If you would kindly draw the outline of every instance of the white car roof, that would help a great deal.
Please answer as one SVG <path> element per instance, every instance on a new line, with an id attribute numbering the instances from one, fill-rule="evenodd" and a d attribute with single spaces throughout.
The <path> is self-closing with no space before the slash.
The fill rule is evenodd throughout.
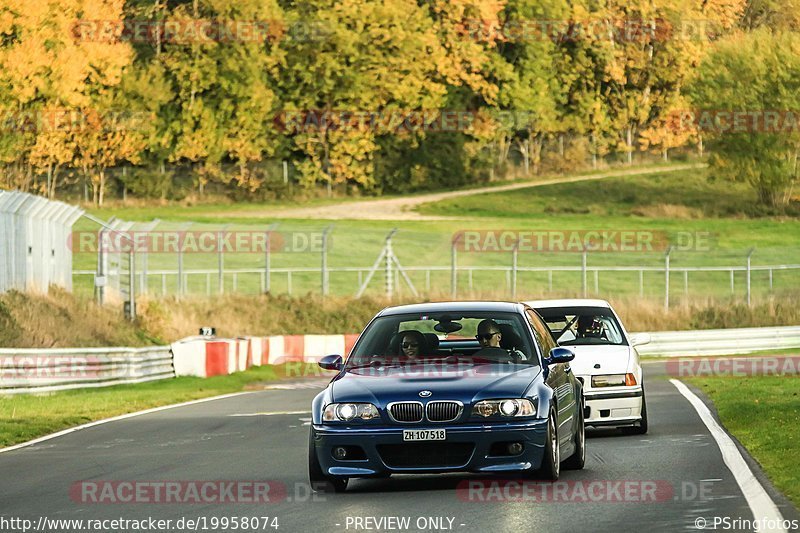
<path id="1" fill-rule="evenodd" d="M 539 300 L 525 301 L 524 303 L 534 308 L 573 307 L 605 307 L 610 309 L 611 305 L 607 301 L 599 299 L 553 299 L 551 300 Z"/>

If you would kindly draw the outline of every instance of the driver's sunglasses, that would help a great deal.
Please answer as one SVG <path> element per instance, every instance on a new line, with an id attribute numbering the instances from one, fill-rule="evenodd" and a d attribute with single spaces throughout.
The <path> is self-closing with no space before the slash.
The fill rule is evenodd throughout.
<path id="1" fill-rule="evenodd" d="M 406 349 L 409 348 L 416 348 L 420 345 L 417 343 L 411 343 L 405 342 L 401 344 L 401 347 Z"/>
<path id="2" fill-rule="evenodd" d="M 484 334 L 480 335 L 476 335 L 476 339 L 485 341 L 489 341 L 493 336 L 499 334 L 499 332 L 496 332 L 492 333 Z"/>

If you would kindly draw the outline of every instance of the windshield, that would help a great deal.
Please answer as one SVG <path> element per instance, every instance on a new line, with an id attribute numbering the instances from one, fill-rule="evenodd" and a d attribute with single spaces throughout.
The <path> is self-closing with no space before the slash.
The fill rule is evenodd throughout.
<path id="1" fill-rule="evenodd" d="M 617 320 L 609 308 L 601 307 L 565 307 L 563 308 L 546 308 L 537 310 L 544 320 L 557 342 L 561 345 L 571 346 L 582 345 L 628 345 L 627 341 Z"/>
<path id="2" fill-rule="evenodd" d="M 521 316 L 513 313 L 471 312 L 455 312 L 442 313 L 409 314 L 381 317 L 372 322 L 362 336 L 347 362 L 347 368 L 366 366 L 441 362 L 448 363 L 501 363 L 531 365 L 538 365 L 538 359 Z"/>

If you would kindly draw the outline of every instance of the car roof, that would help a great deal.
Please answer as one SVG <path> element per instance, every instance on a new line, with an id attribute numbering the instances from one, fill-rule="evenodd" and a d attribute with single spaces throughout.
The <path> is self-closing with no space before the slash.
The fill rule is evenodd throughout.
<path id="1" fill-rule="evenodd" d="M 523 305 L 517 302 L 481 301 L 452 301 L 450 302 L 432 302 L 389 307 L 382 310 L 377 316 L 383 316 L 396 315 L 410 313 L 431 313 L 453 311 L 466 312 L 477 311 L 500 312 L 521 312 Z"/>
<path id="2" fill-rule="evenodd" d="M 579 299 L 562 299 L 540 300 L 526 301 L 524 303 L 535 309 L 545 308 L 566 307 L 605 307 L 610 309 L 611 305 L 607 301 L 599 299 Z"/>

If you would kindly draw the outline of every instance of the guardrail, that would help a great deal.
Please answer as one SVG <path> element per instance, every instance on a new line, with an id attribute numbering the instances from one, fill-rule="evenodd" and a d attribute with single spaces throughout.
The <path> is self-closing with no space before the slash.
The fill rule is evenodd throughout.
<path id="1" fill-rule="evenodd" d="M 169 346 L 141 348 L 100 348 L 38 349 L 0 349 L 0 394 L 39 393 L 74 389 L 102 387 L 120 384 L 137 383 L 175 377 L 172 354 Z"/>
<path id="2" fill-rule="evenodd" d="M 649 344 L 637 346 L 637 351 L 643 356 L 685 357 L 747 354 L 765 351 L 795 349 L 800 348 L 800 326 L 789 326 L 787 327 L 772 327 L 658 332 L 649 333 L 651 340 Z"/>
<path id="3" fill-rule="evenodd" d="M 0 395 L 47 392 L 142 382 L 184 376 L 208 377 L 242 371 L 254 366 L 292 362 L 312 362 L 329 353 L 349 353 L 358 335 L 289 335 L 264 337 L 242 337 L 235 339 L 222 339 L 211 337 L 190 337 L 167 346 L 143 348 L 29 349 L 0 349 Z M 651 343 L 636 347 L 641 356 L 688 357 L 745 354 L 766 351 L 800 349 L 800 326 L 659 332 L 650 333 Z"/>

